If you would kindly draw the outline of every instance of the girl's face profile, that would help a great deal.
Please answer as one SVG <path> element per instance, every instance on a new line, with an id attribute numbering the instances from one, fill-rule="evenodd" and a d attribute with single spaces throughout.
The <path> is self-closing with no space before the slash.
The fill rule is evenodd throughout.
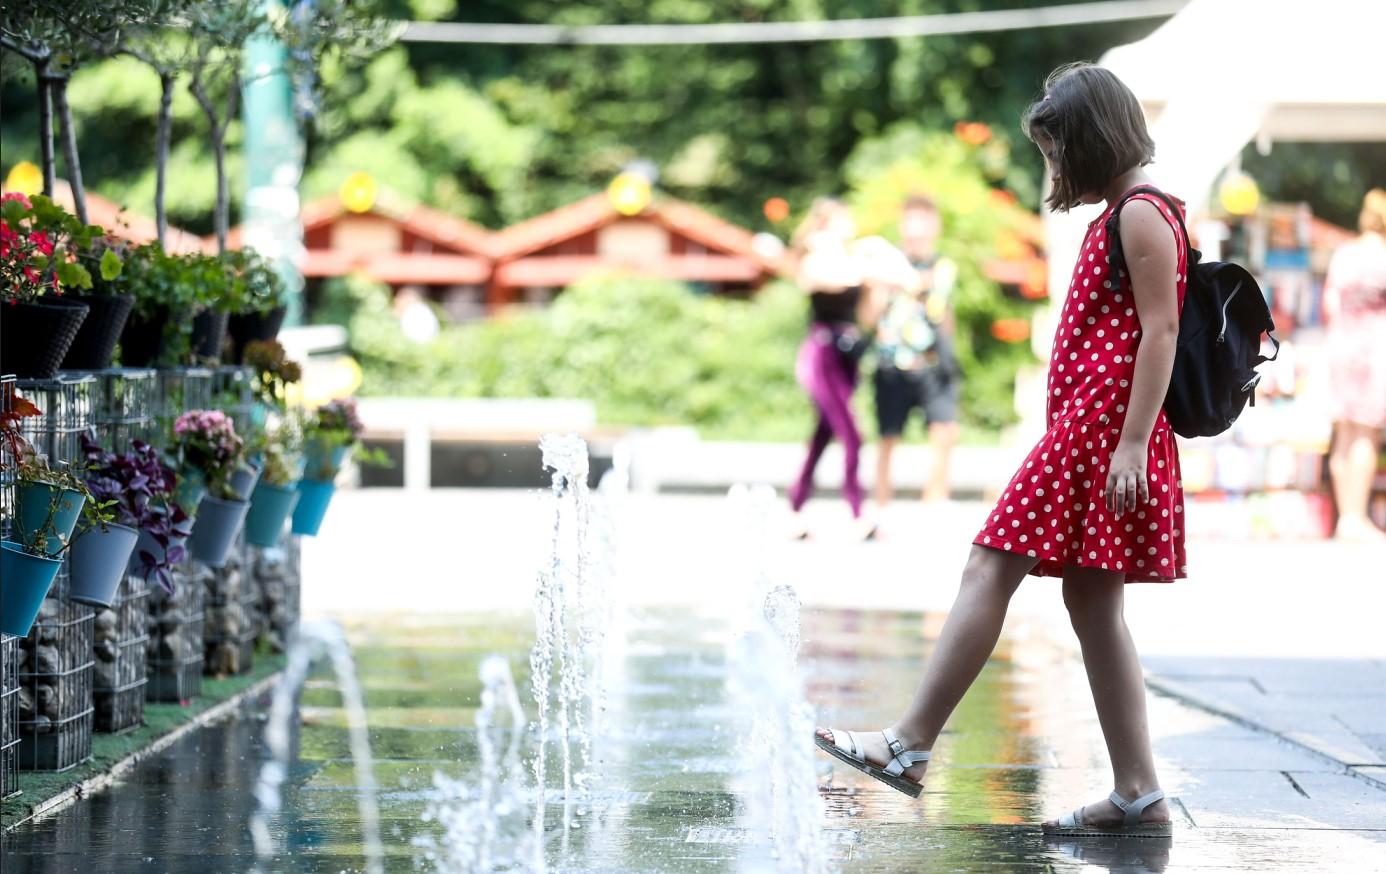
<path id="1" fill-rule="evenodd" d="M 1033 140 L 1044 158 L 1047 172 L 1050 178 L 1051 186 L 1057 186 L 1060 178 L 1060 174 L 1055 157 L 1055 143 L 1047 136 L 1037 131 L 1033 134 Z M 1079 197 L 1079 202 L 1088 205 L 1099 203 L 1104 199 L 1101 192 L 1083 192 Z"/>

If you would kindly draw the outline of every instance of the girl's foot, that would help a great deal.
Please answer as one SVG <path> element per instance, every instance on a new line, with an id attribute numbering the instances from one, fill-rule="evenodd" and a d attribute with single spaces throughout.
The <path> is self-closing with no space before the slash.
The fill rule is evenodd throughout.
<path id="1" fill-rule="evenodd" d="M 867 762 L 881 769 L 887 767 L 894 757 L 888 746 L 883 732 L 877 731 L 854 732 L 864 746 L 863 756 Z M 915 783 L 921 783 L 927 769 L 927 761 L 920 761 L 906 768 L 900 776 Z M 820 727 L 815 730 L 816 736 L 828 744 L 834 744 L 836 740 L 831 729 Z M 905 735 L 897 732 L 904 749 L 915 749 L 922 745 Z"/>
<path id="2" fill-rule="evenodd" d="M 879 536 L 879 526 L 873 520 L 862 518 L 855 521 L 857 539 L 863 542 L 869 542 L 877 540 Z"/>
<path id="3" fill-rule="evenodd" d="M 1081 808 L 1080 820 L 1083 826 L 1104 830 L 1117 830 L 1123 827 L 1125 813 L 1108 798 Z M 1142 812 L 1140 818 L 1140 824 L 1168 824 L 1170 820 L 1169 806 L 1164 798 L 1148 805 Z M 1047 830 L 1060 828 L 1060 821 L 1056 819 L 1044 823 L 1043 828 Z"/>

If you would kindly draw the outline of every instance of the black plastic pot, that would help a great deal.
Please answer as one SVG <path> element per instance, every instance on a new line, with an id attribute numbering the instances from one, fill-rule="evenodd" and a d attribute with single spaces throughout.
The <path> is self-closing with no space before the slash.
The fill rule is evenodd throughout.
<path id="1" fill-rule="evenodd" d="M 113 295 L 101 294 L 92 294 L 72 298 L 88 305 L 88 312 L 62 362 L 62 370 L 99 370 L 110 366 L 116 343 L 120 340 L 125 325 L 134 305 L 134 296 L 126 294 Z"/>
<path id="2" fill-rule="evenodd" d="M 164 329 L 169 317 L 169 309 L 165 306 L 152 307 L 149 313 L 132 312 L 128 318 L 120 337 L 121 363 L 127 367 L 149 367 L 158 364 L 164 348 Z"/>
<path id="3" fill-rule="evenodd" d="M 216 363 L 221 361 L 222 348 L 226 338 L 229 314 L 225 311 L 205 310 L 193 318 L 191 341 L 191 351 L 194 358 L 209 363 Z"/>
<path id="4" fill-rule="evenodd" d="M 232 343 L 232 363 L 238 364 L 244 363 L 245 348 L 250 342 L 274 339 L 282 326 L 286 313 L 286 307 L 280 306 L 266 312 L 256 312 L 231 315 L 228 324 L 228 330 Z"/>
<path id="5" fill-rule="evenodd" d="M 88 308 L 84 303 L 68 298 L 49 296 L 38 302 L 4 303 L 0 312 L 0 373 L 12 374 L 20 378 L 47 379 L 54 377 L 88 313 Z"/>

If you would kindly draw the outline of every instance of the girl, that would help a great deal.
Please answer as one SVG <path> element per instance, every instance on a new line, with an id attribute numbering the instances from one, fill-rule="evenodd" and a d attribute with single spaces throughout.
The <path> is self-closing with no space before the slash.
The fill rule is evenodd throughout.
<path id="1" fill-rule="evenodd" d="M 815 469 L 830 440 L 835 436 L 843 444 L 845 463 L 843 490 L 862 539 L 873 539 L 876 527 L 862 518 L 863 492 L 857 475 L 862 440 L 850 404 L 858 379 L 858 361 L 865 342 L 857 326 L 863 305 L 861 261 L 850 250 L 856 227 L 846 206 L 833 198 L 816 199 L 807 218 L 795 234 L 794 247 L 799 256 L 798 282 L 810 298 L 812 324 L 799 350 L 795 374 L 817 409 L 818 421 L 798 478 L 789 490 L 789 499 L 796 518 L 811 494 Z M 793 537 L 806 540 L 809 531 L 797 521 Z"/>
<path id="2" fill-rule="evenodd" d="M 1110 71 L 1087 64 L 1074 64 L 1051 73 L 1043 97 L 1029 108 L 1022 127 L 1043 154 L 1053 184 L 1047 205 L 1059 210 L 1105 201 L 1108 209 L 1090 225 L 1065 300 L 1051 354 L 1048 378 L 1048 431 L 1024 461 L 974 541 L 957 597 L 913 700 L 893 725 L 875 733 L 819 729 L 815 740 L 822 750 L 916 798 L 932 746 L 954 708 L 979 673 L 998 640 L 1009 601 L 1025 575 L 1061 577 L 1063 598 L 1078 638 L 1114 774 L 1114 793 L 1043 825 L 1051 833 L 1169 834 L 1169 811 L 1157 779 L 1149 738 L 1141 665 L 1123 617 L 1123 584 L 1140 581 L 1171 581 L 1185 576 L 1183 501 L 1175 441 L 1162 408 L 1172 367 L 1185 284 L 1185 242 L 1176 215 L 1154 194 L 1138 194 L 1120 210 L 1119 231 L 1123 262 L 1113 263 L 1105 222 L 1126 193 L 1151 182 L 1144 169 L 1155 151 L 1137 99 Z"/>

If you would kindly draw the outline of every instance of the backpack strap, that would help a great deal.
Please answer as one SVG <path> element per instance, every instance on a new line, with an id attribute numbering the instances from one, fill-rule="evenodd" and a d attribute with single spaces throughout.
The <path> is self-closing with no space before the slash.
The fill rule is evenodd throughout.
<path id="1" fill-rule="evenodd" d="M 1173 214 L 1181 233 L 1186 259 L 1186 272 L 1191 271 L 1201 256 L 1191 245 L 1190 239 L 1180 207 L 1166 194 L 1152 185 L 1140 185 L 1126 192 L 1112 211 L 1105 223 L 1109 250 L 1112 254 L 1114 264 L 1120 263 L 1122 270 L 1125 264 L 1119 229 L 1119 220 L 1120 212 L 1128 202 L 1143 194 L 1153 195 L 1167 205 Z"/>

